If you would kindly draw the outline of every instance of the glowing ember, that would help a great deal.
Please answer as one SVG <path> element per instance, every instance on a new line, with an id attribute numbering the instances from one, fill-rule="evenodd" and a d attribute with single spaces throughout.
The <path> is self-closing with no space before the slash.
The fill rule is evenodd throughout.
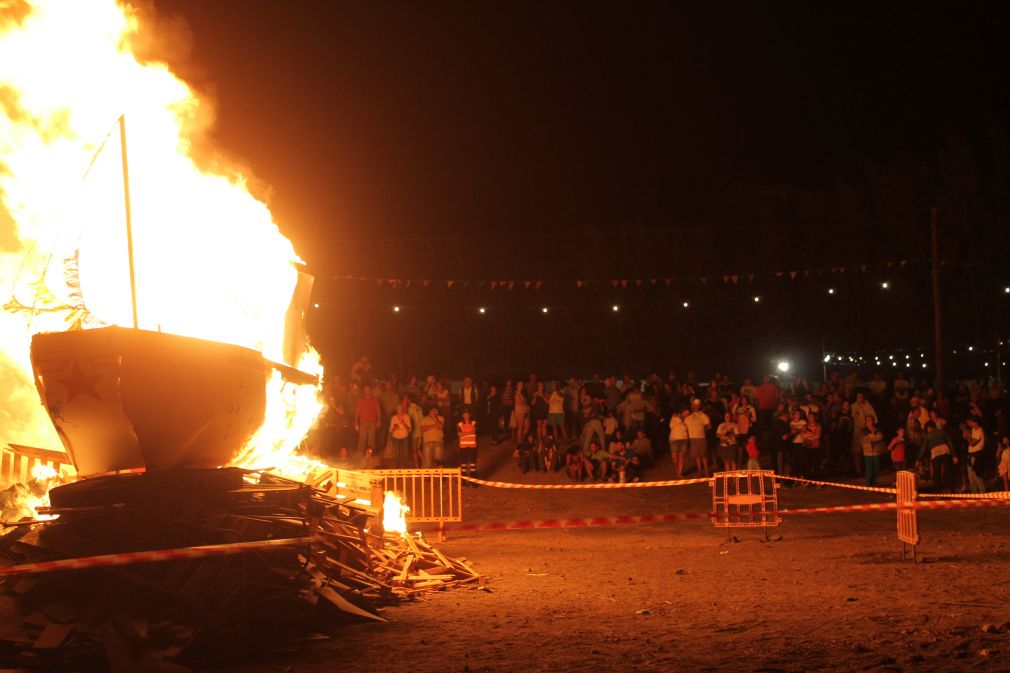
<path id="1" fill-rule="evenodd" d="M 407 527 L 405 515 L 409 511 L 409 507 L 403 505 L 399 497 L 393 491 L 386 491 L 384 496 L 383 511 L 383 527 L 386 532 L 397 533 L 402 536 L 406 536 L 407 532 Z"/>
<path id="2" fill-rule="evenodd" d="M 0 411 L 9 441 L 56 449 L 61 445 L 36 395 L 27 353 L 31 333 L 133 323 L 126 238 L 122 155 L 117 119 L 126 118 L 139 328 L 230 343 L 256 349 L 268 359 L 319 376 L 322 370 L 317 353 L 302 340 L 292 347 L 287 318 L 298 281 L 298 258 L 290 242 L 279 232 L 266 205 L 249 193 L 247 175 L 206 150 L 204 135 L 213 120 L 211 107 L 162 63 L 148 60 L 157 51 L 148 15 L 112 0 L 28 0 L 0 4 L 0 163 L 0 251 L 0 292 L 7 303 L 0 317 Z M 276 373 L 268 382 L 266 422 L 236 462 L 245 467 L 270 467 L 287 476 L 301 478 L 321 465 L 292 455 L 322 409 L 316 385 L 290 383 Z"/>

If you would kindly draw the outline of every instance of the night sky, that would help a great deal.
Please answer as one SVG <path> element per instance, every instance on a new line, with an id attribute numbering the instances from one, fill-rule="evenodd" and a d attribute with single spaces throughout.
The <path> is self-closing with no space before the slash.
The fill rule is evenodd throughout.
<path id="1" fill-rule="evenodd" d="M 1005 39 L 1010 25 L 998 3 L 952 3 L 934 6 L 888 3 L 711 3 L 461 2 L 397 3 L 156 0 L 158 11 L 188 25 L 192 50 L 172 66 L 218 102 L 217 143 L 250 164 L 257 177 L 272 188 L 269 202 L 278 222 L 320 280 L 318 297 L 337 296 L 324 280 L 331 275 L 485 278 L 489 250 L 509 277 L 552 278 L 551 258 L 526 253 L 532 247 L 580 248 L 580 231 L 610 232 L 734 226 L 717 207 L 738 185 L 777 183 L 815 191 L 858 181 L 868 165 L 885 164 L 902 155 L 932 161 L 952 131 L 974 137 L 995 126 L 1010 129 L 1010 71 Z M 600 277 L 627 275 L 628 268 L 596 268 Z M 469 241 L 447 247 L 429 240 L 447 237 Z"/>

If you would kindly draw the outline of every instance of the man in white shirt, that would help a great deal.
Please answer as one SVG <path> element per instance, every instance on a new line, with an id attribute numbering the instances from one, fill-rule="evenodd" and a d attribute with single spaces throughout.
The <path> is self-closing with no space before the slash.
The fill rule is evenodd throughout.
<path id="1" fill-rule="evenodd" d="M 700 399 L 692 399 L 692 412 L 686 417 L 685 421 L 688 431 L 690 453 L 696 464 L 697 472 L 697 477 L 708 477 L 708 451 L 706 434 L 712 425 L 709 416 L 701 410 L 702 405 Z"/>

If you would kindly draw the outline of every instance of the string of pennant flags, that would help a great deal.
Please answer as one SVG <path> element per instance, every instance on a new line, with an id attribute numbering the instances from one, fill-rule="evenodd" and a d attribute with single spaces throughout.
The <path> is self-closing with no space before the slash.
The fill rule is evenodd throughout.
<path id="1" fill-rule="evenodd" d="M 895 270 L 919 263 L 928 262 L 928 258 L 914 258 L 888 261 L 874 264 L 863 264 L 799 269 L 759 273 L 755 272 L 739 274 L 715 274 L 691 276 L 666 276 L 606 279 L 551 280 L 533 279 L 476 280 L 379 277 L 349 275 L 329 276 L 330 280 L 369 282 L 394 288 L 420 287 L 425 288 L 487 288 L 491 290 L 512 290 L 516 289 L 539 290 L 545 287 L 571 287 L 580 288 L 609 286 L 616 289 L 640 287 L 670 286 L 676 282 L 697 282 L 703 285 L 711 284 L 731 284 L 752 283 L 759 278 L 794 279 L 815 276 L 819 277 L 849 273 L 865 273 L 870 270 Z M 943 261 L 940 266 L 945 266 L 951 262 Z"/>

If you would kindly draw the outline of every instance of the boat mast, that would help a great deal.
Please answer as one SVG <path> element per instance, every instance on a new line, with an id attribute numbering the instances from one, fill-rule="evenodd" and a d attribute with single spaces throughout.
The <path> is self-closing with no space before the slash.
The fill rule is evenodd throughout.
<path id="1" fill-rule="evenodd" d="M 119 118 L 121 145 L 122 166 L 124 189 L 125 217 L 128 254 L 130 287 L 133 325 L 135 329 L 139 328 L 138 318 L 136 285 L 132 231 L 132 222 L 127 151 L 126 146 L 126 137 L 125 114 Z"/>

